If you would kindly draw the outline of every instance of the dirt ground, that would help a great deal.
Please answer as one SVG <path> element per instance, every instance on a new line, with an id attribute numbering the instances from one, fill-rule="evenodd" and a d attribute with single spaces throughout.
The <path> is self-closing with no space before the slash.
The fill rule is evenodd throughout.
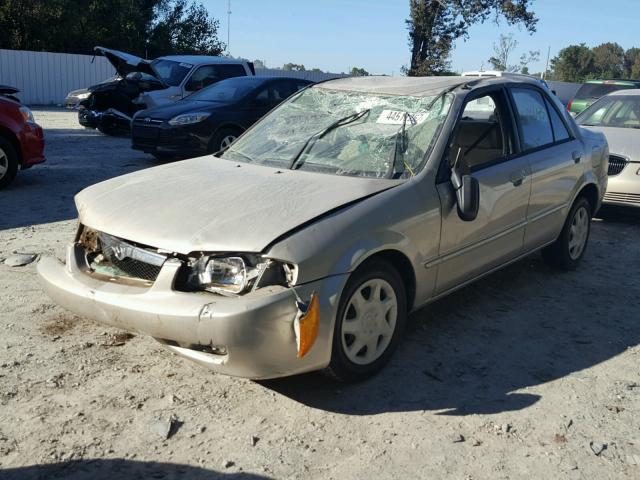
<path id="1" fill-rule="evenodd" d="M 580 269 L 563 275 L 546 268 L 537 254 L 414 314 L 406 339 L 388 367 L 375 378 L 357 385 L 338 385 L 316 373 L 276 381 L 256 382 L 215 375 L 158 347 L 150 338 L 126 335 L 76 317 L 53 304 L 39 286 L 34 264 L 18 268 L 0 264 L 0 479 L 132 479 L 291 478 L 306 479 L 443 478 L 466 479 L 640 479 L 640 214 L 608 210 L 594 222 L 589 248 Z M 129 139 L 108 137 L 78 128 L 73 111 L 39 110 L 34 113 L 47 132 L 47 164 L 20 173 L 12 187 L 0 193 L 0 259 L 17 252 L 62 256 L 64 245 L 71 240 L 76 225 L 73 195 L 86 186 L 123 173 L 156 165 L 152 158 L 129 149 Z"/>

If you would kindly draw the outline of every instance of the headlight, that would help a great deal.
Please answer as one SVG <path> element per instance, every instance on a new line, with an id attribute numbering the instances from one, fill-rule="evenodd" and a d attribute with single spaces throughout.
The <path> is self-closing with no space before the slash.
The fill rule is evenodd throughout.
<path id="1" fill-rule="evenodd" d="M 243 254 L 243 256 L 234 256 L 222 257 L 205 255 L 188 263 L 187 287 L 192 290 L 204 290 L 225 295 L 236 295 L 246 292 L 251 289 L 269 285 L 278 285 L 289 286 L 294 284 L 297 276 L 297 270 L 295 266 L 269 259 L 253 254 Z"/>
<path id="2" fill-rule="evenodd" d="M 204 112 L 197 112 L 193 113 L 182 114 L 177 116 L 169 120 L 168 123 L 171 125 L 184 125 L 198 123 L 204 120 L 210 116 L 210 113 Z"/>
<path id="3" fill-rule="evenodd" d="M 35 120 L 32 112 L 27 106 L 23 106 L 19 108 L 19 109 L 25 122 L 31 123 L 35 123 Z"/>
<path id="4" fill-rule="evenodd" d="M 76 98 L 81 100 L 86 99 L 90 96 L 91 93 L 87 91 L 88 92 L 81 93 L 76 95 Z"/>

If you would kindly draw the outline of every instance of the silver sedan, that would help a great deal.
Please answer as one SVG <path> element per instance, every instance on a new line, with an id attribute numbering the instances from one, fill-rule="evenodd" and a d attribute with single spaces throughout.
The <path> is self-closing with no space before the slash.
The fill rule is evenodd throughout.
<path id="1" fill-rule="evenodd" d="M 575 120 L 582 126 L 592 131 L 603 133 L 607 138 L 610 150 L 608 174 L 609 178 L 607 190 L 604 199 L 604 203 L 625 206 L 640 207 L 640 89 L 617 91 L 601 98 L 578 116 Z"/>
<path id="2" fill-rule="evenodd" d="M 586 252 L 592 214 L 599 208 L 606 186 L 608 150 L 604 135 L 580 129 L 547 88 L 527 78 L 426 77 L 422 78 L 363 77 L 328 81 L 300 91 L 248 130 L 223 154 L 198 158 L 130 174 L 89 187 L 76 196 L 80 225 L 76 238 L 68 245 L 66 264 L 44 257 L 37 267 L 47 293 L 67 309 L 98 322 L 152 336 L 170 350 L 221 373 L 258 379 L 322 370 L 343 381 L 363 379 L 381 369 L 401 341 L 408 313 L 541 248 L 546 261 L 561 269 L 575 269 Z"/>

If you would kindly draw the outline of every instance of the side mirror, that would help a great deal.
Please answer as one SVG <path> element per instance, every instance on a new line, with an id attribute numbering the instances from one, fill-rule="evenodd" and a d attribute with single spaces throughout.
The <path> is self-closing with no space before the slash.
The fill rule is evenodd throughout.
<path id="1" fill-rule="evenodd" d="M 457 208 L 460 219 L 464 221 L 472 221 L 476 219 L 478 213 L 480 200 L 480 191 L 478 179 L 470 175 L 460 175 L 457 171 L 453 171 L 451 177 L 451 182 L 456 194 Z"/>

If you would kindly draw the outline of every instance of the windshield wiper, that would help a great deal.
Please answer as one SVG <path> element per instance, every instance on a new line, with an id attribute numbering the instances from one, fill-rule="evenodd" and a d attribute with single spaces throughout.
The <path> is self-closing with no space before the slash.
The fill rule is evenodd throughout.
<path id="1" fill-rule="evenodd" d="M 298 151 L 294 156 L 290 162 L 289 169 L 298 169 L 303 165 L 304 161 L 299 161 L 303 153 L 310 151 L 316 141 L 322 138 L 330 132 L 335 129 L 342 126 L 355 122 L 369 113 L 371 109 L 367 109 L 360 112 L 354 113 L 337 120 L 319 132 L 311 136 Z"/>
<path id="2" fill-rule="evenodd" d="M 405 110 L 402 124 L 398 132 L 396 133 L 394 142 L 393 153 L 390 166 L 385 176 L 387 178 L 393 178 L 396 171 L 396 167 L 398 155 L 397 156 L 398 148 L 398 139 L 401 139 L 400 149 L 403 157 L 408 147 L 407 143 L 406 128 L 407 119 L 409 118 L 412 124 L 415 125 L 416 121 L 414 117 Z M 404 159 L 402 168 L 397 171 L 401 176 L 404 171 Z"/>

